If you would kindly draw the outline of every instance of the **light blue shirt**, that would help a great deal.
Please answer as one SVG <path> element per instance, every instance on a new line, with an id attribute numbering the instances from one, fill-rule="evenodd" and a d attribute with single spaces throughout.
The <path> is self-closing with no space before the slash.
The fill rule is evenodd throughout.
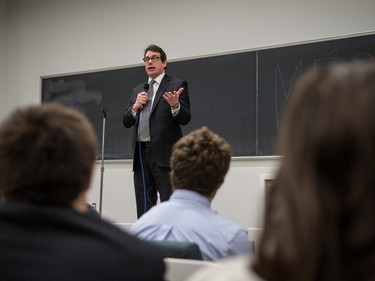
<path id="1" fill-rule="evenodd" d="M 212 210 L 208 198 L 194 191 L 177 189 L 172 194 L 170 199 L 155 206 L 143 215 L 140 219 L 135 222 L 131 229 L 132 234 L 146 240 L 163 240 L 193 242 L 199 245 L 204 260 L 215 261 L 226 257 L 252 253 L 252 243 L 249 239 L 244 229 L 240 226 L 222 217 Z"/>

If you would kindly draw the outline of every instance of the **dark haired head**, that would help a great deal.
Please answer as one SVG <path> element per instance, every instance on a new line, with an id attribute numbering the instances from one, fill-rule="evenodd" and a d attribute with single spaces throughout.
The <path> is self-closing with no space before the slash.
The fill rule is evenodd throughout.
<path id="1" fill-rule="evenodd" d="M 0 189 L 5 201 L 20 201 L 50 204 L 69 205 L 80 193 L 88 188 L 96 156 L 97 142 L 93 128 L 87 119 L 80 113 L 72 109 L 56 104 L 45 104 L 40 106 L 32 106 L 16 110 L 4 122 L 0 128 Z"/>
<path id="2" fill-rule="evenodd" d="M 167 59 L 167 58 L 166 54 L 162 48 L 156 45 L 150 44 L 152 45 L 148 45 L 144 51 L 144 56 L 146 55 L 147 51 L 158 52 L 160 53 L 160 58 L 162 62 L 166 61 Z"/>

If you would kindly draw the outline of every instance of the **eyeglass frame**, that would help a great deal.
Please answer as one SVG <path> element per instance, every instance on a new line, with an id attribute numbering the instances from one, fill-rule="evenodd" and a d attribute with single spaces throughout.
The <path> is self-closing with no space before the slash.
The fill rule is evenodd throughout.
<path id="1" fill-rule="evenodd" d="M 152 62 L 155 62 L 159 60 L 160 59 L 162 58 L 157 56 L 153 55 L 155 56 L 149 57 L 147 56 L 142 59 L 144 62 L 144 63 L 148 63 L 151 59 Z"/>

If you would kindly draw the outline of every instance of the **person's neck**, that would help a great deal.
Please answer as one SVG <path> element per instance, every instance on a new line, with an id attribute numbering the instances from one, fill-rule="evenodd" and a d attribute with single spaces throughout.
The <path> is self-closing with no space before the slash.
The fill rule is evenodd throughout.
<path id="1" fill-rule="evenodd" d="M 86 192 L 82 192 L 72 203 L 72 208 L 79 212 L 83 213 L 87 212 L 88 209 L 86 199 Z"/>
<path id="2" fill-rule="evenodd" d="M 152 80 L 154 80 L 160 83 L 163 78 L 164 78 L 165 74 L 165 72 L 162 73 L 157 76 L 153 78 L 150 76 L 149 77 L 150 82 Z"/>
<path id="3" fill-rule="evenodd" d="M 207 196 L 210 203 L 212 203 L 213 200 L 220 186 L 219 184 L 219 187 L 218 187 L 213 191 L 211 195 Z"/>

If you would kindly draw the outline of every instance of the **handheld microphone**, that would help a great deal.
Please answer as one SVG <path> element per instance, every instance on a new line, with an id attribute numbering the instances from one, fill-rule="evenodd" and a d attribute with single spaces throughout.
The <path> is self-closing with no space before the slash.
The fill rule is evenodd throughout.
<path id="1" fill-rule="evenodd" d="M 146 92 L 147 92 L 149 88 L 149 84 L 147 83 L 145 83 L 143 88 L 145 91 Z"/>
<path id="2" fill-rule="evenodd" d="M 145 83 L 143 87 L 144 91 L 147 92 L 149 88 L 149 84 L 147 83 Z M 145 105 L 142 105 L 139 110 L 140 111 L 142 111 L 144 106 Z"/>

